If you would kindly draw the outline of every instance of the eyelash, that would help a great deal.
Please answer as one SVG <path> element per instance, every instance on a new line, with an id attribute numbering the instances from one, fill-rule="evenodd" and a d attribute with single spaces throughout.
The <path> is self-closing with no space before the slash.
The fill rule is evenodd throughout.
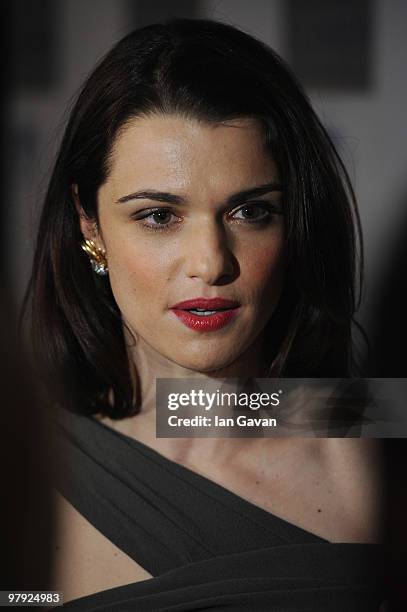
<path id="1" fill-rule="evenodd" d="M 251 225 L 264 226 L 270 223 L 273 217 L 282 213 L 271 210 L 270 205 L 264 202 L 251 202 L 242 206 L 235 211 L 236 213 L 250 207 L 250 208 L 261 209 L 266 215 L 257 219 L 238 219 L 238 222 Z M 168 207 L 159 207 L 145 211 L 145 215 L 141 217 L 133 215 L 132 217 L 137 221 L 141 221 L 150 217 L 158 213 L 169 213 L 175 216 Z M 174 223 L 167 223 L 163 224 L 157 223 L 153 224 L 141 223 L 142 227 L 148 230 L 155 231 L 168 231 L 173 228 Z M 140 211 L 136 214 L 138 215 L 144 211 Z M 180 221 L 176 221 L 175 224 L 181 223 Z"/>

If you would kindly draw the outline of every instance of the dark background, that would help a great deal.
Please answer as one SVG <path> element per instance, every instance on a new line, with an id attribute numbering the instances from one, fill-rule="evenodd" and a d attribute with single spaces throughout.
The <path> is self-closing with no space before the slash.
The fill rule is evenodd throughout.
<path id="1" fill-rule="evenodd" d="M 1 4 L 5 10 L 3 24 L 7 38 L 6 64 L 9 73 L 8 104 L 3 117 L 9 134 L 3 153 L 5 163 L 3 232 L 7 262 L 6 277 L 17 299 L 21 298 L 28 276 L 38 215 L 51 164 L 59 143 L 67 106 L 95 63 L 115 42 L 133 28 L 171 16 L 210 17 L 234 24 L 268 43 L 287 60 L 306 87 L 318 113 L 330 132 L 346 163 L 357 192 L 365 237 L 366 257 L 366 292 L 359 318 L 369 328 L 377 291 L 393 260 L 392 250 L 400 236 L 400 225 L 406 223 L 407 177 L 406 122 L 407 94 L 406 63 L 407 55 L 407 3 L 403 0 L 46 0 L 7 0 Z"/>
<path id="2" fill-rule="evenodd" d="M 406 348 L 407 192 L 407 78 L 407 3 L 403 0 L 77 0 L 6 0 L 2 3 L 1 52 L 4 89 L 1 118 L 2 146 L 1 181 L 1 285 L 13 307 L 2 314 L 6 327 L 21 300 L 29 274 L 38 217 L 51 166 L 63 129 L 67 107 L 94 64 L 113 44 L 132 29 L 171 16 L 215 18 L 237 26 L 270 44 L 292 67 L 307 88 L 316 110 L 332 136 L 348 168 L 357 193 L 365 238 L 366 286 L 359 318 L 372 338 L 374 350 L 367 375 L 381 377 L 406 377 Z M 402 559 L 407 541 L 404 523 L 407 515 L 405 466 L 406 462 L 406 440 L 391 440 L 386 445 L 388 494 L 386 575 L 395 600 L 405 601 L 407 586 L 405 563 Z M 16 371 L 16 382 L 22 372 Z"/>

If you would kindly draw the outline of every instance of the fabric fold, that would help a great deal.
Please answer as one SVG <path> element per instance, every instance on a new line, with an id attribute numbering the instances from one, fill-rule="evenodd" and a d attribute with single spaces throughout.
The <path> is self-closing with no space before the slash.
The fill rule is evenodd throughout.
<path id="1" fill-rule="evenodd" d="M 285 612 L 314 611 L 346 612 L 377 611 L 380 600 L 380 546 L 371 544 L 342 544 L 332 543 L 264 510 L 209 479 L 169 459 L 138 441 L 115 431 L 94 418 L 71 413 L 59 407 L 52 416 L 52 429 L 55 464 L 55 486 L 66 499 L 99 531 L 151 574 L 153 578 L 84 597 L 63 605 L 66 610 L 158 611 L 217 610 Z"/>
<path id="2" fill-rule="evenodd" d="M 66 610 L 108 611 L 177 611 L 202 610 L 269 611 L 311 611 L 350 612 L 377 611 L 380 599 L 380 588 L 371 580 L 378 572 L 377 549 L 376 545 L 337 544 L 333 545 L 306 544 L 277 546 L 273 548 L 226 555 L 181 567 L 151 579 L 112 589 L 76 600 L 66 605 Z"/>

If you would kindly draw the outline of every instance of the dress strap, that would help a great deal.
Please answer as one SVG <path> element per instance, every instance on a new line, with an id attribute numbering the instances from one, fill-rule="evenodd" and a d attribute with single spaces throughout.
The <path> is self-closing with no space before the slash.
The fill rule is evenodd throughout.
<path id="1" fill-rule="evenodd" d="M 62 408 L 57 408 L 53 419 L 56 465 L 56 488 L 84 517 L 111 541 L 151 574 L 155 576 L 184 565 L 223 555 L 290 544 L 309 543 L 327 544 L 327 541 L 286 521 L 258 507 L 205 477 L 166 458 L 149 447 L 110 428 L 94 418 L 69 412 Z"/>

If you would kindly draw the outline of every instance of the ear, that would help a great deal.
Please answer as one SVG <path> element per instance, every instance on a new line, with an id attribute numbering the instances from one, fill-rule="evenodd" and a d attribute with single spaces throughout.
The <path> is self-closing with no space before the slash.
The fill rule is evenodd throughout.
<path id="1" fill-rule="evenodd" d="M 77 184 L 72 184 L 71 189 L 73 199 L 75 207 L 78 213 L 81 232 L 84 238 L 85 239 L 94 241 L 97 247 L 104 249 L 104 245 L 98 226 L 96 219 L 88 217 L 85 212 L 80 202 L 78 186 Z"/>

